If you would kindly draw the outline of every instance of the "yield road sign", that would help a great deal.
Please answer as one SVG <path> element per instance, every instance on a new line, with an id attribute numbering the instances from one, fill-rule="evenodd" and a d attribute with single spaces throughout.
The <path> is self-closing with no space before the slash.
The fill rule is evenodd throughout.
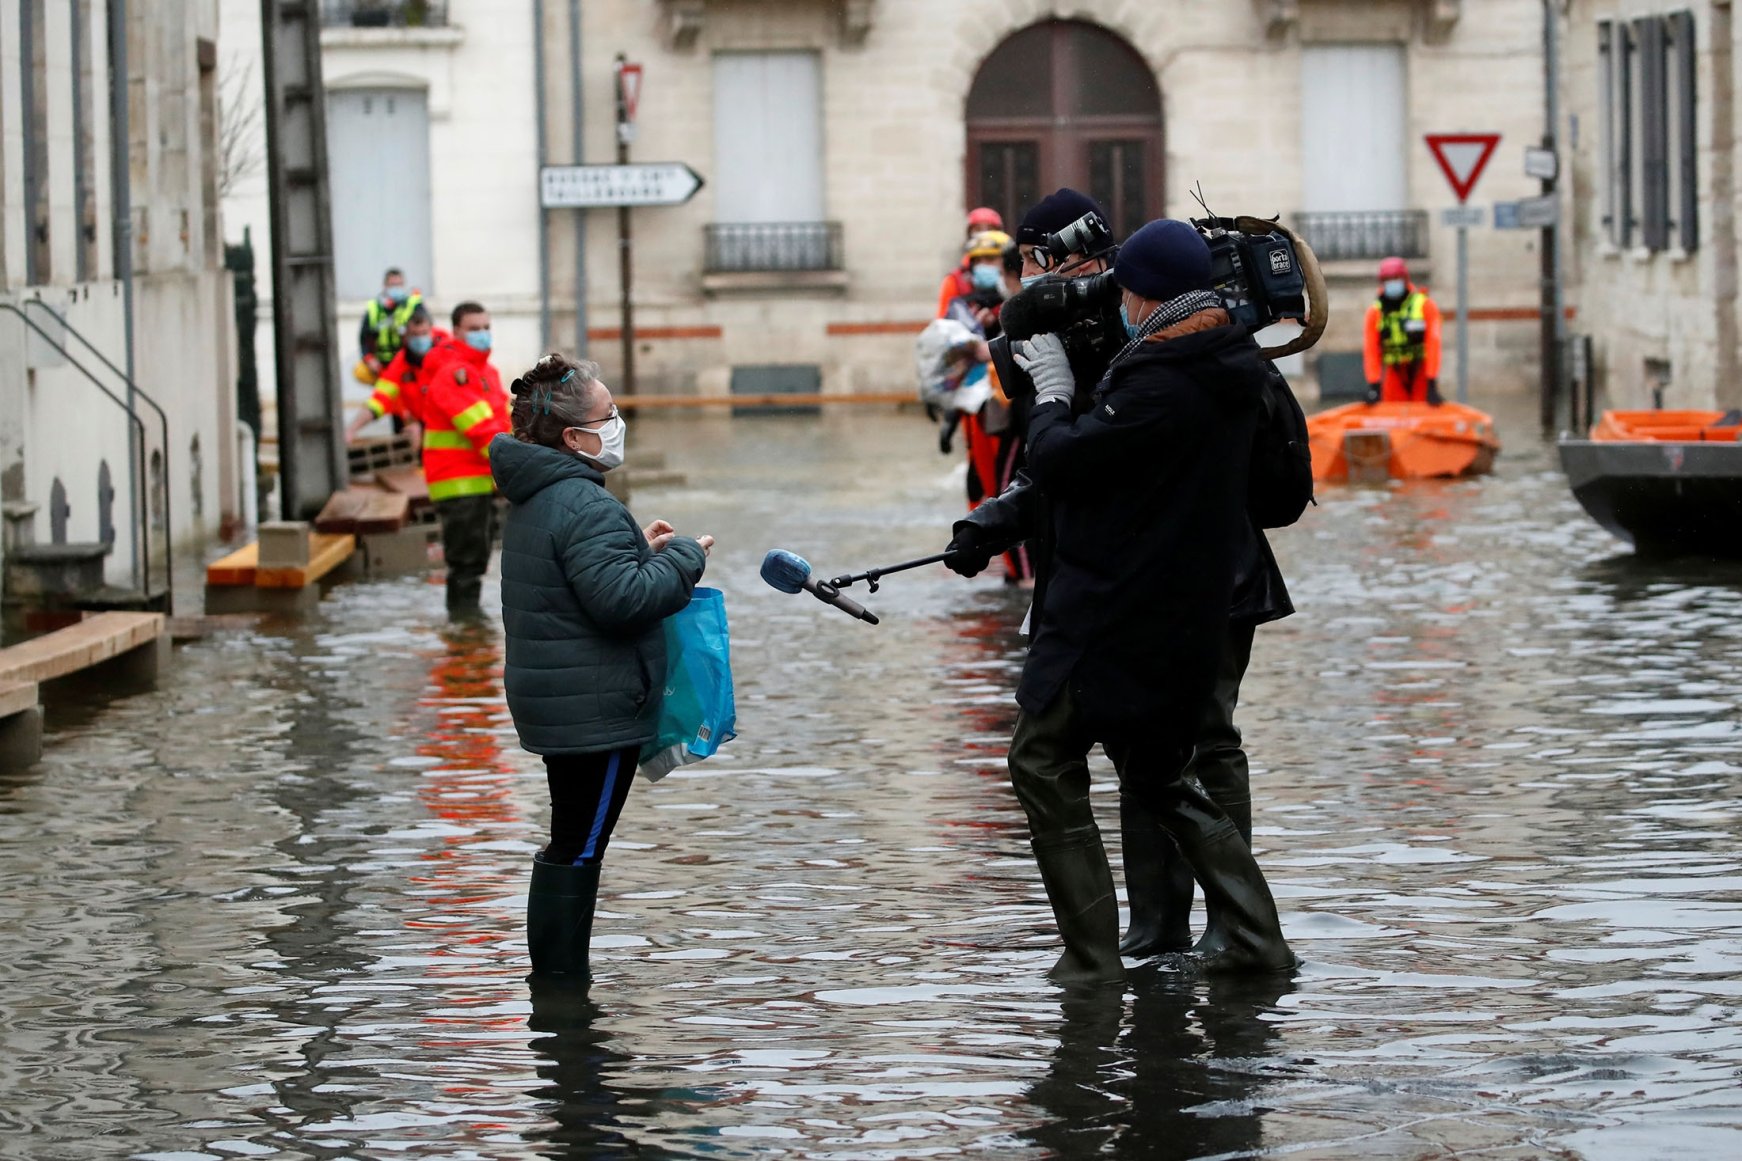
<path id="1" fill-rule="evenodd" d="M 676 205 L 688 201 L 704 183 L 704 179 L 685 163 L 638 163 L 621 165 L 545 166 L 540 171 L 541 206 L 545 208 L 600 208 L 630 206 Z"/>
<path id="2" fill-rule="evenodd" d="M 1501 134 L 1429 134 L 1424 138 L 1461 204 L 1466 201 L 1501 139 Z"/>

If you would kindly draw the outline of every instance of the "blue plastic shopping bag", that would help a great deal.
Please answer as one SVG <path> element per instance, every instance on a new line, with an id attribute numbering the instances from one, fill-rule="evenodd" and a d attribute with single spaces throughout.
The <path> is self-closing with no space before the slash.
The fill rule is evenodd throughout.
<path id="1" fill-rule="evenodd" d="M 697 586 L 686 608 L 664 620 L 667 661 L 667 674 L 656 737 L 642 747 L 638 766 L 643 776 L 655 782 L 675 768 L 714 755 L 719 745 L 735 736 L 735 704 L 729 652 L 729 637 L 723 595 L 718 589 Z"/>

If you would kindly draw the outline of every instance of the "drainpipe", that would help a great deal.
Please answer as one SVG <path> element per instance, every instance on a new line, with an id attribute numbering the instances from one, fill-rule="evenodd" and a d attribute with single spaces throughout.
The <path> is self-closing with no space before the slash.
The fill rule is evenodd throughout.
<path id="1" fill-rule="evenodd" d="M 542 203 L 542 170 L 548 164 L 547 129 L 544 0 L 533 0 L 534 37 L 534 78 L 535 94 L 539 207 L 538 214 L 540 309 L 540 355 L 551 349 L 549 219 L 549 211 Z"/>
<path id="2" fill-rule="evenodd" d="M 122 284 L 124 337 L 124 355 L 128 412 L 136 415 L 133 257 L 132 244 L 130 168 L 130 126 L 127 0 L 108 0 L 107 13 L 110 63 L 112 242 L 114 275 Z M 128 461 L 135 513 L 130 532 L 133 583 L 143 591 L 140 534 L 149 518 L 147 490 L 141 483 L 141 457 L 144 451 L 142 436 L 138 445 L 130 434 Z"/>
<path id="3" fill-rule="evenodd" d="M 581 0 L 569 0 L 571 133 L 571 160 L 575 165 L 584 164 L 584 133 L 583 110 Z M 575 352 L 577 357 L 585 359 L 588 349 L 588 331 L 586 253 L 588 217 L 585 210 L 576 210 L 573 216 L 575 236 Z"/>
<path id="4" fill-rule="evenodd" d="M 1714 244 L 1713 297 L 1717 346 L 1716 359 L 1715 405 L 1721 409 L 1742 405 L 1742 385 L 1737 382 L 1742 369 L 1738 365 L 1738 245 L 1735 191 L 1736 128 L 1733 103 L 1735 98 L 1733 13 L 1731 3 L 1716 3 L 1711 6 L 1712 145 L 1711 177 L 1712 239 Z"/>

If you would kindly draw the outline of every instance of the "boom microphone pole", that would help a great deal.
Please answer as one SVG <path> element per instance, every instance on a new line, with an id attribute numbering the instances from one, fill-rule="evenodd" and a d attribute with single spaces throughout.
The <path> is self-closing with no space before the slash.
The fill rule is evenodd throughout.
<path id="1" fill-rule="evenodd" d="M 805 559 L 785 550 L 773 549 L 766 554 L 760 572 L 762 578 L 773 587 L 783 592 L 795 594 L 801 590 L 810 592 L 820 600 L 870 624 L 879 624 L 878 617 L 847 597 L 841 596 L 835 582 L 818 582 L 811 577 L 812 567 Z"/>

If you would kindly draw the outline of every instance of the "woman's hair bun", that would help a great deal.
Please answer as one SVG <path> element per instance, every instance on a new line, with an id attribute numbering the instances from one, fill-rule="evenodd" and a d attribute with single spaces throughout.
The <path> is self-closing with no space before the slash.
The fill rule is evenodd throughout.
<path id="1" fill-rule="evenodd" d="M 512 395 L 518 396 L 527 392 L 531 388 L 523 378 L 517 377 L 511 382 L 509 390 Z"/>

